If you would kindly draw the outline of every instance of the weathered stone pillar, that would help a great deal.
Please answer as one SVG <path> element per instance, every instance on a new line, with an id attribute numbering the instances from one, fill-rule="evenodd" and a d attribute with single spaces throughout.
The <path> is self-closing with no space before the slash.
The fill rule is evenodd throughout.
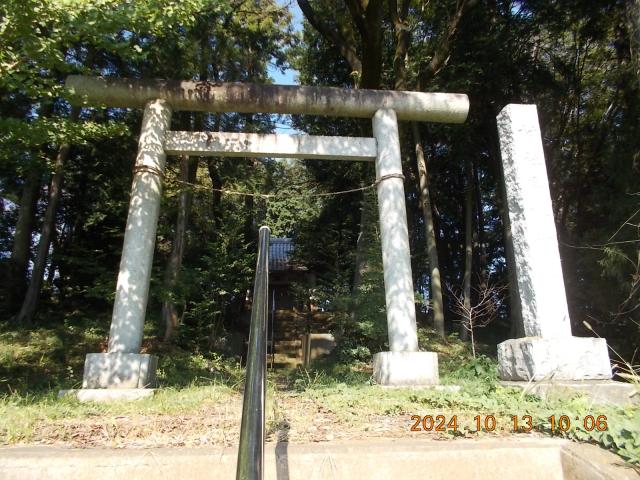
<path id="1" fill-rule="evenodd" d="M 373 132 L 377 142 L 376 176 L 379 181 L 377 188 L 382 249 L 389 342 L 390 349 L 395 352 L 406 351 L 418 351 L 414 297 L 410 257 L 408 231 L 397 121 L 395 111 L 386 109 L 377 111 L 373 119 Z"/>
<path id="2" fill-rule="evenodd" d="M 412 279 L 408 232 L 397 120 L 395 112 L 390 109 L 381 109 L 376 112 L 373 118 L 373 133 L 377 143 L 376 175 L 379 182 L 377 188 L 384 274 L 385 294 L 390 352 L 382 352 L 374 355 L 374 378 L 379 384 L 429 384 L 438 383 L 437 354 L 430 352 L 419 352 L 418 347 L 413 286 Z"/>
<path id="3" fill-rule="evenodd" d="M 164 151 L 165 135 L 170 126 L 171 110 L 165 100 L 156 100 L 148 103 L 144 112 L 132 188 L 112 319 L 108 350 L 106 354 L 87 354 L 82 388 L 143 388 L 154 384 L 157 360 L 154 356 L 140 353 L 146 311 L 162 189 L 162 180 L 166 157 Z"/>
<path id="4" fill-rule="evenodd" d="M 515 284 L 511 285 L 511 294 L 519 299 L 525 337 L 506 341 L 498 345 L 499 374 L 503 380 L 553 379 L 562 380 L 611 378 L 611 372 L 606 340 L 597 338 L 580 338 L 572 336 L 547 176 L 536 106 L 510 104 L 505 107 L 497 118 L 510 228 L 514 262 L 508 267 L 515 270 Z"/>

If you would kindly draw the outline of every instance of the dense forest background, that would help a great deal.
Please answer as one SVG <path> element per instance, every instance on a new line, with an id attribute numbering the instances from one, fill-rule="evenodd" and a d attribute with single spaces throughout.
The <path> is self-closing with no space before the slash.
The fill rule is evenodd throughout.
<path id="1" fill-rule="evenodd" d="M 494 320 L 478 332 L 489 344 L 517 335 L 520 329 L 509 309 L 507 263 L 505 257 L 504 207 L 495 116 L 507 103 L 534 103 L 538 106 L 560 249 L 574 335 L 601 335 L 629 361 L 640 342 L 640 0 L 558 1 L 449 0 L 438 2 L 407 0 L 297 0 L 305 21 L 293 23 L 289 5 L 267 0 L 144 0 L 138 1 L 6 0 L 0 8 L 0 329 L 29 328 L 93 321 L 108 328 L 122 241 L 141 116 L 140 110 L 71 107 L 62 83 L 69 73 L 108 77 L 190 79 L 215 82 L 270 82 L 269 71 L 295 67 L 301 84 L 467 93 L 472 107 L 465 125 L 400 124 L 418 322 L 424 335 L 467 335 L 463 315 L 489 295 L 493 303 L 476 324 Z M 340 195 L 314 196 L 372 184 L 374 166 L 349 162 L 286 162 L 273 159 L 168 158 L 148 316 L 148 336 L 193 349 L 225 351 L 244 327 L 247 292 L 252 283 L 258 226 L 268 224 L 274 235 L 295 238 L 298 258 L 319 276 L 311 292 L 302 284 L 298 290 L 336 317 L 342 356 L 365 359 L 385 348 L 386 332 L 376 203 L 372 189 Z M 174 129 L 237 132 L 273 132 L 278 121 L 310 135 L 371 135 L 369 121 L 330 118 L 181 112 L 173 116 Z M 276 195 L 270 198 L 224 194 L 220 189 Z"/>

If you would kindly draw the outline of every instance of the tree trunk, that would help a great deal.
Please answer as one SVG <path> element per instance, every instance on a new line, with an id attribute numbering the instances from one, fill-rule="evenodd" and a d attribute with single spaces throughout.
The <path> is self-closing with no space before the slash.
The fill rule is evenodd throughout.
<path id="1" fill-rule="evenodd" d="M 222 213 L 219 209 L 222 197 L 222 194 L 219 190 L 224 186 L 217 165 L 220 159 L 212 157 L 207 159 L 207 166 L 210 179 L 212 183 L 212 194 L 210 206 L 211 211 L 210 212 L 211 218 L 213 219 L 215 228 L 219 228 L 222 220 Z"/>
<path id="2" fill-rule="evenodd" d="M 361 203 L 359 229 L 356 245 L 356 252 L 355 265 L 352 290 L 354 299 L 358 297 L 358 290 L 362 280 L 363 275 L 365 271 L 364 245 L 366 214 L 366 193 L 363 193 Z"/>
<path id="3" fill-rule="evenodd" d="M 473 166 L 471 161 L 467 158 L 465 162 L 466 189 L 465 196 L 465 266 L 463 284 L 463 301 L 465 311 L 470 311 L 471 303 L 471 291 L 473 248 L 474 238 L 474 224 L 473 220 L 474 200 L 474 185 Z M 468 338 L 468 330 L 464 325 L 460 325 L 459 333 L 461 339 L 466 341 Z"/>
<path id="4" fill-rule="evenodd" d="M 167 292 L 172 292 L 177 284 L 182 264 L 184 254 L 186 230 L 193 197 L 191 189 L 183 184 L 179 197 L 178 204 L 178 213 L 177 217 L 172 250 L 166 267 L 164 279 L 164 286 Z M 179 322 L 179 314 L 175 303 L 170 299 L 163 302 L 162 314 L 165 325 L 164 342 L 171 341 Z M 195 182 L 197 170 L 197 160 L 184 155 L 180 157 L 180 180 L 190 184 Z"/>
<path id="5" fill-rule="evenodd" d="M 53 282 L 55 278 L 55 272 L 57 268 L 57 258 L 59 255 L 59 249 L 60 245 L 57 231 L 54 229 L 52 232 L 52 236 L 50 242 L 50 250 L 51 250 L 49 266 L 47 274 L 46 283 L 47 288 L 51 289 Z"/>
<path id="6" fill-rule="evenodd" d="M 390 0 L 389 5 L 390 15 L 394 29 L 396 44 L 393 61 L 393 68 L 395 80 L 395 90 L 407 90 L 406 67 L 408 60 L 408 50 L 411 42 L 410 27 L 407 22 L 410 0 L 400 0 L 399 4 L 397 0 Z"/>
<path id="7" fill-rule="evenodd" d="M 371 232 L 371 225 L 377 223 L 376 217 L 375 196 L 366 190 L 363 194 L 361 204 L 360 226 L 356 246 L 356 251 L 355 266 L 352 291 L 355 299 L 357 297 L 360 284 L 361 285 L 363 276 L 370 269 L 370 260 L 367 253 L 368 249 L 372 242 L 376 241 Z"/>
<path id="8" fill-rule="evenodd" d="M 479 163 L 476 157 L 473 162 L 475 205 L 475 213 L 477 221 L 476 226 L 476 239 L 475 243 L 477 260 L 476 265 L 476 270 L 478 273 L 480 281 L 483 282 L 486 277 L 487 253 L 485 244 L 484 225 L 484 219 L 482 205 L 482 201 L 479 169 Z"/>
<path id="9" fill-rule="evenodd" d="M 352 289 L 351 314 L 352 321 L 357 320 L 358 304 L 361 298 L 359 294 L 359 288 L 362 283 L 363 276 L 370 269 L 370 259 L 368 253 L 368 247 L 378 239 L 372 238 L 371 229 L 371 224 L 377 224 L 376 196 L 375 189 L 371 192 L 366 190 L 362 193 L 359 227 L 359 231 L 356 244 L 356 251 Z M 365 172 L 369 175 L 373 174 L 369 168 L 365 168 Z M 366 134 L 361 127 L 361 136 L 365 136 Z"/>
<path id="10" fill-rule="evenodd" d="M 258 235 L 257 220 L 255 214 L 255 205 L 256 203 L 253 196 L 244 196 L 244 205 L 246 217 L 244 222 L 243 231 L 244 243 L 245 243 L 247 252 L 252 252 L 256 251 L 255 246 L 257 245 Z"/>
<path id="11" fill-rule="evenodd" d="M 473 326 L 473 318 L 470 317 L 469 320 L 470 329 L 471 341 L 472 349 L 472 353 L 474 360 L 476 357 L 476 353 L 475 342 Z"/>
<path id="12" fill-rule="evenodd" d="M 627 5 L 627 19 L 630 41 L 630 53 L 636 75 L 640 78 L 640 0 L 628 0 Z"/>
<path id="13" fill-rule="evenodd" d="M 352 17 L 356 26 L 360 25 L 364 28 L 358 28 L 362 42 L 362 74 L 360 87 L 367 89 L 379 89 L 381 84 L 383 60 L 382 22 L 383 12 L 383 2 L 380 0 L 368 0 L 367 6 L 364 12 L 355 12 L 351 8 Z M 359 0 L 354 1 L 347 0 L 348 6 L 359 2 Z"/>
<path id="14" fill-rule="evenodd" d="M 27 279 L 34 219 L 40 189 L 41 173 L 40 169 L 34 168 L 29 173 L 25 181 L 20 202 L 18 217 L 9 265 L 9 275 L 7 284 L 8 306 L 11 312 L 16 311 L 24 297 L 28 284 Z"/>
<path id="15" fill-rule="evenodd" d="M 423 212 L 426 234 L 427 247 L 431 273 L 431 296 L 434 321 L 434 328 L 440 337 L 445 338 L 444 309 L 441 281 L 434 225 L 433 216 L 428 185 L 428 178 L 427 167 L 423 147 L 420 139 L 420 135 L 417 123 L 412 123 L 412 127 L 415 144 L 420 190 L 420 202 Z"/>
<path id="16" fill-rule="evenodd" d="M 55 228 L 56 213 L 62 191 L 65 164 L 71 147 L 69 143 L 65 143 L 60 146 L 54 165 L 54 173 L 50 184 L 48 204 L 45 213 L 36 257 L 30 283 L 21 308 L 15 320 L 20 325 L 28 326 L 32 324 L 38 304 L 47 262 L 48 253 L 53 232 Z M 80 107 L 73 107 L 70 116 L 71 121 L 76 121 L 80 111 Z"/>

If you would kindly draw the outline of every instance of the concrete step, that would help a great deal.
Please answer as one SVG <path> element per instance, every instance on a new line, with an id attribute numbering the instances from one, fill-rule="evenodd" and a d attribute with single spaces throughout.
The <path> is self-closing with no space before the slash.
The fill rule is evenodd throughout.
<path id="1" fill-rule="evenodd" d="M 272 366 L 273 368 L 282 369 L 292 369 L 302 365 L 302 341 L 298 339 L 293 340 L 288 339 L 286 340 L 274 340 L 274 360 Z M 269 356 L 269 361 L 272 359 Z"/>
<path id="2" fill-rule="evenodd" d="M 301 352 L 298 350 L 276 350 L 274 353 L 275 356 L 281 356 L 287 358 L 296 358 L 301 356 Z"/>
<path id="3" fill-rule="evenodd" d="M 276 352 L 276 354 L 274 355 L 284 358 L 291 359 L 295 359 L 299 357 L 300 355 L 299 356 L 298 352 Z"/>
<path id="4" fill-rule="evenodd" d="M 640 478 L 638 474 L 618 457 L 595 446 L 554 439 L 512 436 L 501 439 L 463 439 L 453 440 L 399 439 L 335 442 L 294 445 L 283 442 L 265 445 L 265 480 L 357 479 L 378 480 L 398 479 L 407 480 L 452 480 L 512 479 L 523 480 L 627 480 Z M 79 480 L 124 479 L 128 480 L 235 479 L 237 448 L 202 448 L 114 449 L 96 448 L 78 449 L 37 446 L 0 448 L 0 479 L 7 480 L 74 479 Z"/>
<path id="5" fill-rule="evenodd" d="M 300 365 L 302 362 L 300 357 L 296 355 L 289 356 L 278 353 L 277 352 L 274 356 L 274 367 L 278 365 L 285 365 L 289 367 L 294 367 Z"/>
<path id="6" fill-rule="evenodd" d="M 293 370 L 301 366 L 301 362 L 274 362 L 273 365 L 270 365 L 270 368 L 272 368 L 280 370 Z"/>
<path id="7" fill-rule="evenodd" d="M 274 341 L 276 347 L 294 347 L 298 348 L 302 346 L 302 342 L 299 338 L 295 340 L 275 340 L 275 343 Z"/>
<path id="8" fill-rule="evenodd" d="M 285 358 L 296 358 L 299 356 L 297 351 L 292 351 L 284 352 L 280 351 L 282 352 L 277 352 L 273 355 L 275 356 L 279 356 Z"/>

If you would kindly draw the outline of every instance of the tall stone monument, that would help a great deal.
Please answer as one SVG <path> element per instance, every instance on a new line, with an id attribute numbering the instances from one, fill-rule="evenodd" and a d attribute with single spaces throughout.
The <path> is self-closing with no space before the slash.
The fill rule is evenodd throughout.
<path id="1" fill-rule="evenodd" d="M 585 338 L 572 336 L 547 175 L 536 106 L 511 104 L 503 109 L 497 118 L 507 203 L 512 253 L 509 267 L 515 270 L 515 281 L 511 288 L 511 295 L 516 297 L 512 305 L 519 303 L 525 337 L 508 340 L 498 345 L 499 376 L 504 380 L 524 381 L 537 380 L 578 380 L 611 379 L 611 369 L 606 341 L 602 338 Z"/>

